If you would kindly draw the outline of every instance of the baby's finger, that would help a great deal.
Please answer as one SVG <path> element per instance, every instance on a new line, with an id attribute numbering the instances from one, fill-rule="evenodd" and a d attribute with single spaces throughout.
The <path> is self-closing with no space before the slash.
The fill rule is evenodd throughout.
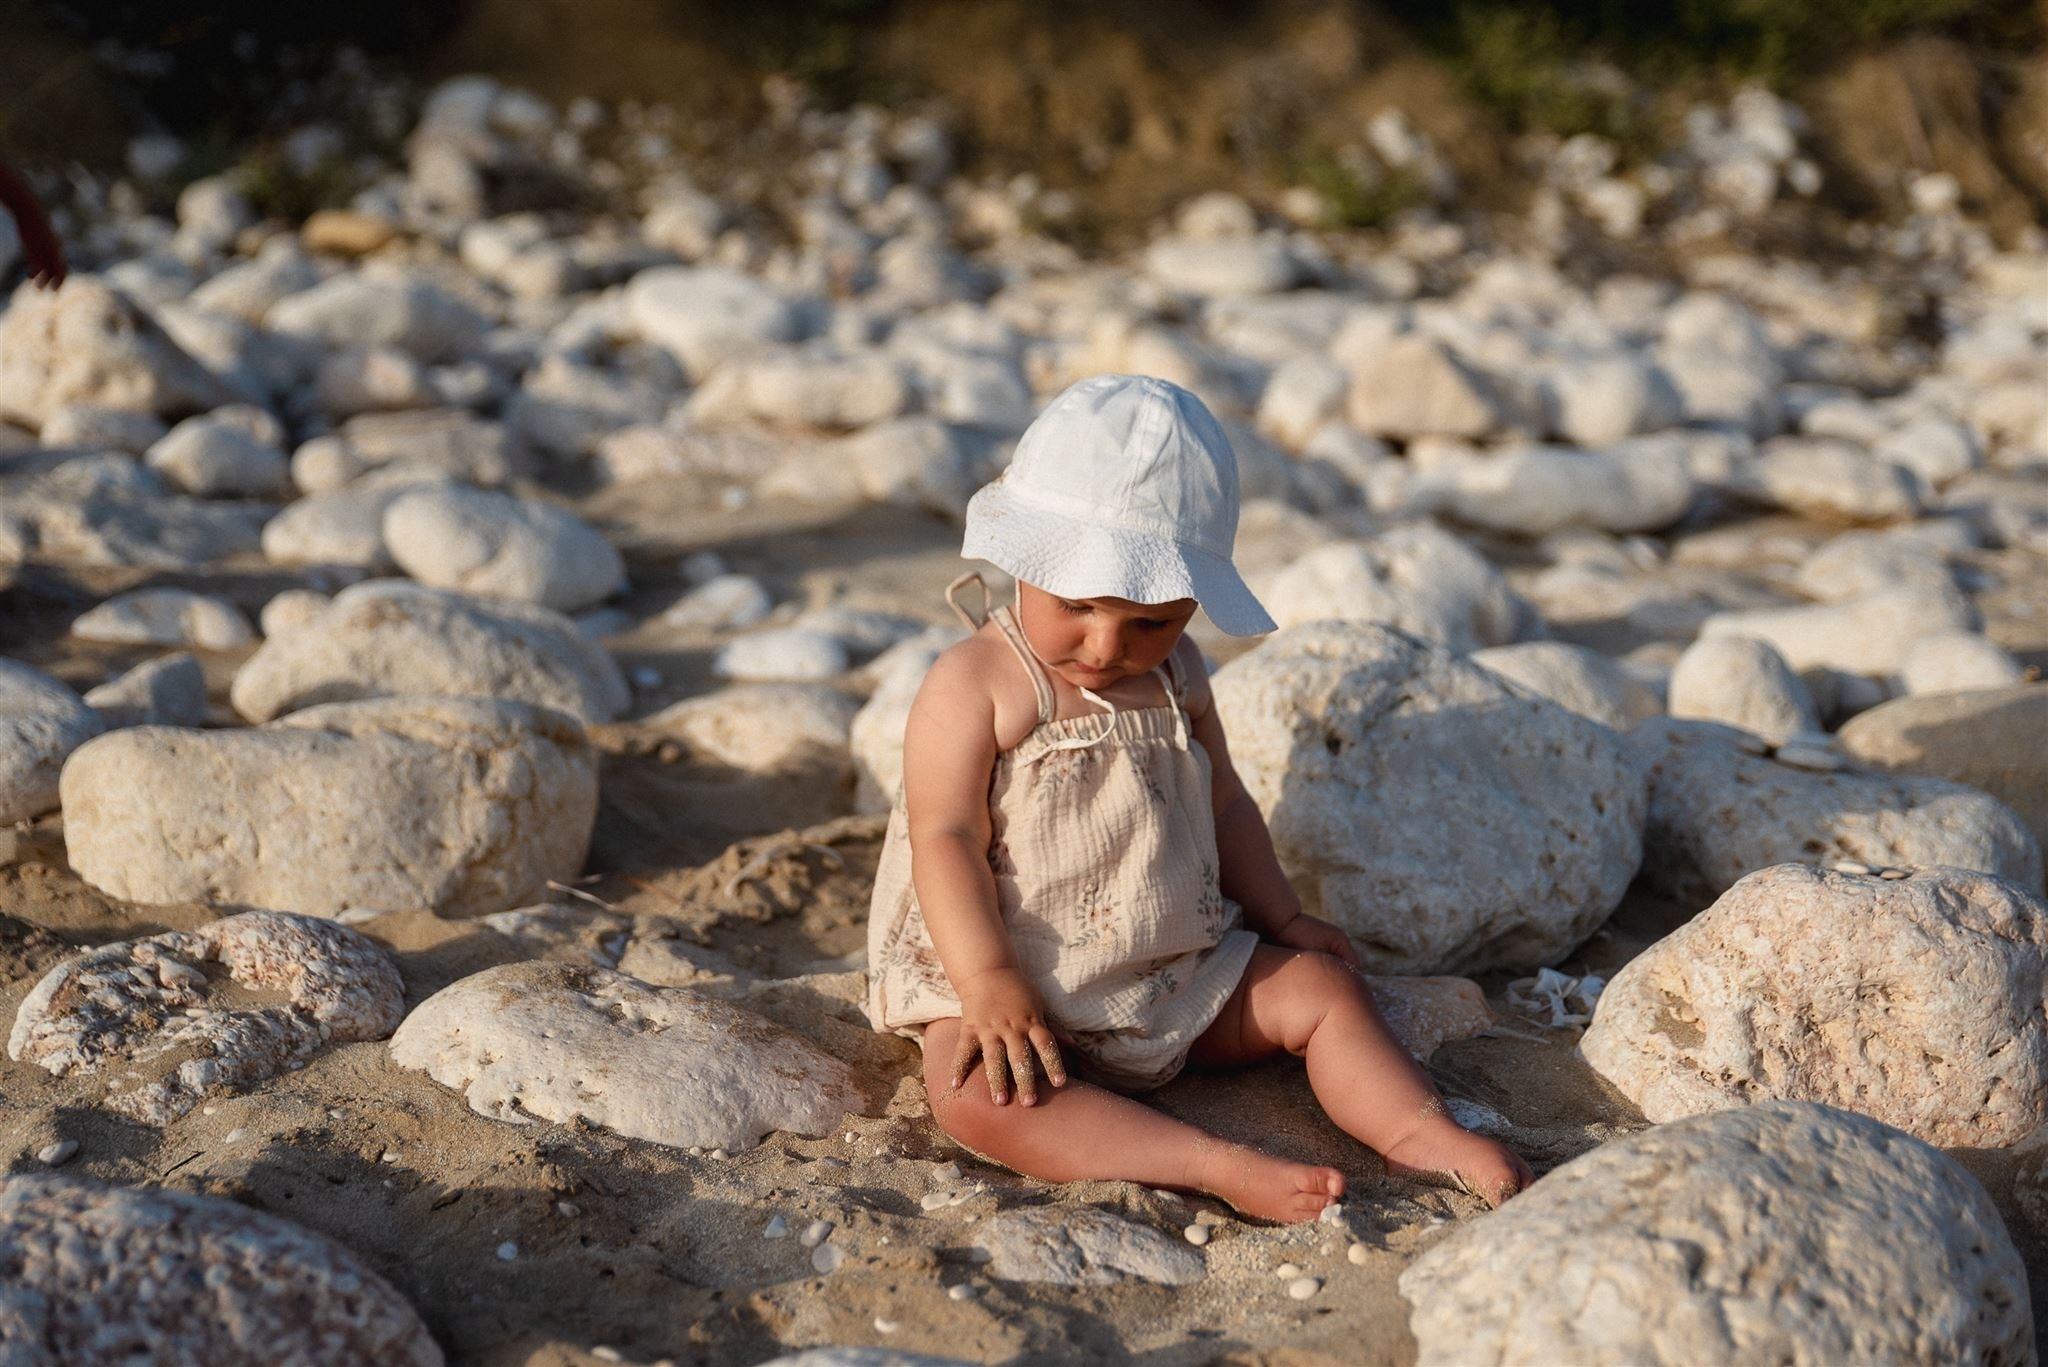
<path id="1" fill-rule="evenodd" d="M 973 1061 L 980 1048 L 979 1040 L 971 1034 L 963 1031 L 959 1038 L 952 1064 L 951 1089 L 957 1091 L 963 1086 L 972 1067 Z"/>
<path id="2" fill-rule="evenodd" d="M 1041 1027 L 1038 1033 L 1032 1035 L 1032 1040 L 1043 1063 L 1048 1080 L 1056 1087 L 1066 1085 L 1066 1071 L 1058 1043 L 1052 1032 Z"/>
<path id="3" fill-rule="evenodd" d="M 1027 1039 L 1013 1038 L 1005 1041 L 1020 1102 L 1027 1106 L 1037 1104 L 1037 1080 L 1031 1044 Z"/>
<path id="4" fill-rule="evenodd" d="M 1002 1105 L 1007 1103 L 1008 1063 L 1006 1048 L 1001 1046 L 1001 1037 L 992 1035 L 982 1042 L 982 1056 L 989 1083 L 992 1103 Z"/>

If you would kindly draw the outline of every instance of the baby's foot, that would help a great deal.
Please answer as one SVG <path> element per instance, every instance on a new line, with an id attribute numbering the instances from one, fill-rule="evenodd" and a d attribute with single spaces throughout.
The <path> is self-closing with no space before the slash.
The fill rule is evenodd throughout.
<path id="1" fill-rule="evenodd" d="M 1495 1141 L 1467 1131 L 1441 1115 L 1431 1119 L 1383 1155 L 1389 1174 L 1432 1185 L 1448 1186 L 1479 1197 L 1495 1208 L 1535 1181 L 1533 1172 L 1519 1156 Z"/>
<path id="2" fill-rule="evenodd" d="M 1221 1199 L 1243 1214 L 1286 1223 L 1314 1220 L 1325 1206 L 1341 1197 L 1345 1186 L 1344 1176 L 1334 1168 L 1290 1162 L 1242 1145 L 1216 1144 L 1206 1152 L 1194 1185 Z"/>

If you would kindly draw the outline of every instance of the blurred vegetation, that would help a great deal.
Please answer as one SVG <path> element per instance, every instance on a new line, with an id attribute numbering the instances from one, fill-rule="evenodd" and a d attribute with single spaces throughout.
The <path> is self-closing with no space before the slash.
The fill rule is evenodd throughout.
<path id="1" fill-rule="evenodd" d="M 1448 62 L 1466 89 L 1518 130 L 1602 134 L 1629 151 L 1643 149 L 1654 137 L 1618 74 L 1649 90 L 1747 79 L 1781 87 L 1861 46 L 1918 33 L 1940 33 L 1984 47 L 2012 50 L 2037 47 L 2048 34 L 2047 9 L 2029 0 L 1673 0 L 1653 5 L 1620 0 L 1453 0 L 1383 0 L 1382 6 Z"/>
<path id="2" fill-rule="evenodd" d="M 1362 167 L 1353 160 L 1319 148 L 1302 157 L 1295 168 L 1295 179 L 1316 192 L 1324 205 L 1325 227 L 1372 229 L 1384 226 L 1400 213 L 1425 203 L 1429 196 L 1420 179 L 1407 169 Z"/>
<path id="3" fill-rule="evenodd" d="M 860 100 L 887 100 L 891 92 L 880 88 L 860 46 L 863 32 L 884 20 L 891 0 L 756 0 L 743 4 L 705 4 L 700 0 L 667 0 L 674 20 L 695 25 L 729 54 L 756 70 L 779 72 L 800 80 L 815 97 L 828 104 L 845 105 Z"/>

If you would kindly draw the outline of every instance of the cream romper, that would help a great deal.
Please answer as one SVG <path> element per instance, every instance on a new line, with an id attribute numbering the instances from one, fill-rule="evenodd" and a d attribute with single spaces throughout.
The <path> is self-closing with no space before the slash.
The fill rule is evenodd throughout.
<path id="1" fill-rule="evenodd" d="M 1168 658 L 1165 705 L 1122 709 L 1083 689 L 1107 713 L 1056 720 L 1053 686 L 1007 607 L 990 613 L 1034 684 L 1038 724 L 1014 749 L 997 754 L 988 790 L 993 832 L 988 856 L 1003 919 L 1021 966 L 1042 996 L 1052 1021 L 1075 1040 L 1075 1075 L 1128 1091 L 1155 1088 L 1179 1073 L 1194 1042 L 1219 1013 L 1248 966 L 1259 937 L 1242 927 L 1241 908 L 1221 894 L 1208 756 L 1190 734 L 1178 665 Z M 927 932 L 913 889 L 905 804 L 900 794 L 889 819 L 870 915 L 868 1016 L 874 1029 L 921 1040 L 925 1022 L 960 1015 L 960 1005 Z M 948 601 L 970 626 L 980 626 L 953 598 L 968 574 L 947 589 Z"/>

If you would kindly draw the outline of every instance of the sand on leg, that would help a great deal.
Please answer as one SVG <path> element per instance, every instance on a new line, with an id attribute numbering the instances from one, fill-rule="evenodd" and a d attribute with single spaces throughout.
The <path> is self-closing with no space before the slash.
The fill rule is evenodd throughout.
<path id="1" fill-rule="evenodd" d="M 994 1102 L 979 1058 L 960 1089 L 951 1089 L 948 1072 L 959 1029 L 957 1017 L 930 1022 L 925 1031 L 925 1079 L 934 1117 L 946 1133 L 973 1151 L 1024 1174 L 1047 1181 L 1130 1180 L 1153 1186 L 1210 1193 L 1245 1213 L 1279 1221 L 1306 1221 L 1342 1194 L 1344 1178 L 1335 1169 L 1288 1161 L 1224 1140 L 1116 1092 L 1072 1078 L 1062 1087 L 1040 1082 L 1035 1103 Z"/>
<path id="2" fill-rule="evenodd" d="M 1361 974 L 1333 956 L 1262 943 L 1257 949 L 1237 990 L 1191 1051 L 1190 1062 L 1203 1067 L 1233 1067 L 1284 1051 L 1304 1057 L 1312 1089 L 1334 1123 L 1382 1155 L 1394 1175 L 1461 1187 L 1496 1205 L 1535 1180 L 1526 1163 L 1506 1147 L 1462 1129 L 1449 1117 L 1440 1094 L 1382 1019 Z"/>

